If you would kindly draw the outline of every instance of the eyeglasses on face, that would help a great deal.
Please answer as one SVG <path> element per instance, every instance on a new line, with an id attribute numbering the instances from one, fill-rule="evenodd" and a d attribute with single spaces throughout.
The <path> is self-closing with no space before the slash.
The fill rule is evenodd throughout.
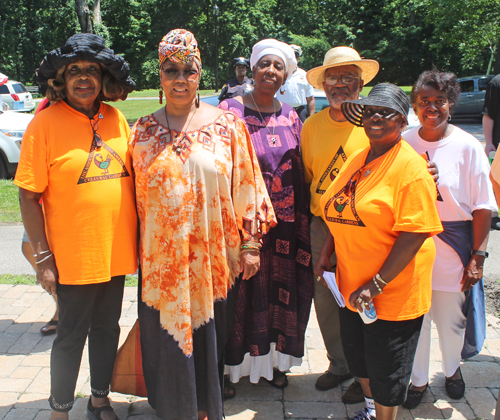
<path id="1" fill-rule="evenodd" d="M 175 80 L 179 78 L 181 73 L 181 71 L 176 68 L 172 67 L 164 70 L 163 71 L 167 80 Z M 186 69 L 182 71 L 182 74 L 184 78 L 190 81 L 195 81 L 199 75 L 199 71 L 195 69 L 191 68 L 192 69 Z"/>
<path id="2" fill-rule="evenodd" d="M 325 83 L 328 85 L 333 85 L 337 84 L 339 80 L 344 84 L 352 84 L 356 79 L 360 79 L 360 77 L 350 76 L 343 76 L 339 77 L 335 76 L 328 76 L 324 78 Z"/>

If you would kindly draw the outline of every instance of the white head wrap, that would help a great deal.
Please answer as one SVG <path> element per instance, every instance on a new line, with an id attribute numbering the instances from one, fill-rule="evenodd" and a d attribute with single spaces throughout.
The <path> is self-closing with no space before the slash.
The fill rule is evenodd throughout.
<path id="1" fill-rule="evenodd" d="M 253 46 L 252 53 L 250 59 L 250 65 L 252 70 L 257 63 L 263 56 L 271 54 L 279 57 L 283 60 L 285 67 L 285 71 L 287 74 L 287 80 L 294 73 L 297 68 L 297 63 L 293 49 L 288 44 L 272 39 L 265 39 L 260 41 Z"/>

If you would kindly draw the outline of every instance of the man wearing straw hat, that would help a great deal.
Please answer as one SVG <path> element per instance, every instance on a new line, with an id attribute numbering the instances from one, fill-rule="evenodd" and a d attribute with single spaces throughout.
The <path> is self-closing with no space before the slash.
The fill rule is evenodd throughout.
<path id="1" fill-rule="evenodd" d="M 302 151 L 306 182 L 310 184 L 312 221 L 311 222 L 311 241 L 314 267 L 318 259 L 321 248 L 328 232 L 328 228 L 322 219 L 319 203 L 321 197 L 335 178 L 351 153 L 370 144 L 363 129 L 349 123 L 342 114 L 341 105 L 345 101 L 358 99 L 363 86 L 375 77 L 379 69 L 379 64 L 376 60 L 362 59 L 354 49 L 347 47 L 335 47 L 327 52 L 322 66 L 314 68 L 307 72 L 307 79 L 313 87 L 324 90 L 330 106 L 306 120 L 301 133 Z M 315 309 L 330 363 L 329 368 L 316 382 L 316 388 L 320 390 L 328 390 L 351 378 L 342 348 L 337 304 L 320 273 L 316 273 L 314 296 Z M 356 403 L 365 401 L 359 382 L 354 381 L 343 396 L 344 403 Z M 332 271 L 335 271 L 336 259 L 334 254 L 331 260 Z"/>

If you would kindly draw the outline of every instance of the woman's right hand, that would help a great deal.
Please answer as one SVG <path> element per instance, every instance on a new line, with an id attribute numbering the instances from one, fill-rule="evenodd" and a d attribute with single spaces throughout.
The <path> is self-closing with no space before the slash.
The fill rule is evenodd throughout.
<path id="1" fill-rule="evenodd" d="M 332 270 L 332 266 L 330 260 L 328 256 L 321 253 L 319 257 L 315 267 L 314 268 L 314 275 L 317 281 L 321 282 L 322 283 L 326 286 L 327 286 L 326 282 L 323 277 L 323 272 L 326 271 L 330 271 Z"/>
<path id="2" fill-rule="evenodd" d="M 46 292 L 54 296 L 56 295 L 56 289 L 58 277 L 58 271 L 56 266 L 54 256 L 45 261 L 37 265 L 37 270 L 36 275 L 37 281 Z"/>

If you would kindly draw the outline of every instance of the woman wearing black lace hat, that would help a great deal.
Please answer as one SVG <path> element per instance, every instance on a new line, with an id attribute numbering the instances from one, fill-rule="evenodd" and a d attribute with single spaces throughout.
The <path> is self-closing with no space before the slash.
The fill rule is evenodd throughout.
<path id="1" fill-rule="evenodd" d="M 374 87 L 368 97 L 343 103 L 342 111 L 347 120 L 358 126 L 363 126 L 371 145 L 350 156 L 335 180 L 321 199 L 321 209 L 331 234 L 326 240 L 316 267 L 316 272 L 321 272 L 329 266 L 329 259 L 334 247 L 337 255 L 337 283 L 347 305 L 340 312 L 341 337 L 350 372 L 360 379 L 368 406 L 354 416 L 358 420 L 375 418 L 382 420 L 395 418 L 398 406 L 404 402 L 423 317 L 430 307 L 432 265 L 436 250 L 430 237 L 442 231 L 442 227 L 435 207 L 436 187 L 426 168 L 426 162 L 405 142 L 401 140 L 401 133 L 406 124 L 410 103 L 405 93 L 395 85 L 379 84 Z M 358 313 L 372 306 L 376 309 L 376 316 L 372 323 L 364 323 Z"/>
<path id="2" fill-rule="evenodd" d="M 90 419 L 112 420 L 117 418 L 107 397 L 116 354 L 120 329 L 118 323 L 120 317 L 125 275 L 137 270 L 137 226 L 131 156 L 128 144 L 130 131 L 126 118 L 115 108 L 101 102 L 123 99 L 136 87 L 129 75 L 129 68 L 123 59 L 105 46 L 104 38 L 91 34 L 75 34 L 63 46 L 46 55 L 37 72 L 37 82 L 45 96 L 56 103 L 35 118 L 24 135 L 20 161 L 14 183 L 18 186 L 23 220 L 36 261 L 37 280 L 48 293 L 57 296 L 59 304 L 59 320 L 51 354 L 51 393 L 49 402 L 52 409 L 50 420 L 67 419 L 74 400 L 74 394 L 84 346 L 88 335 L 92 396 L 89 400 L 87 413 Z M 38 203 L 43 197 L 43 211 Z"/>

